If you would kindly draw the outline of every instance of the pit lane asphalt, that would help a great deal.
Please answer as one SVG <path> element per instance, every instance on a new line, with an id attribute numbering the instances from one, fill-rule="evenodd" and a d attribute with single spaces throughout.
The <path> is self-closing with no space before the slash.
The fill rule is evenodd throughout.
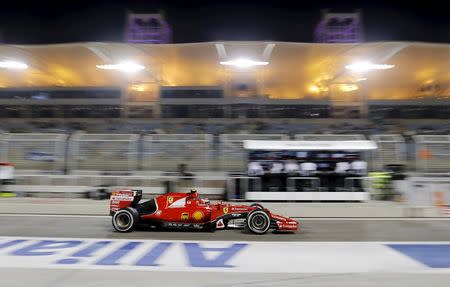
<path id="1" fill-rule="evenodd" d="M 184 240 L 233 241 L 450 241 L 450 220 L 446 219 L 315 219 L 298 219 L 301 225 L 298 233 L 284 234 L 270 232 L 264 235 L 258 235 L 247 233 L 241 230 L 220 230 L 213 233 L 196 231 L 176 231 L 172 230 L 162 231 L 149 230 L 145 228 L 129 233 L 119 233 L 114 231 L 111 224 L 111 218 L 107 216 L 69 216 L 47 215 L 10 215 L 0 214 L 0 236 L 51 237 L 94 238 L 127 239 Z"/>

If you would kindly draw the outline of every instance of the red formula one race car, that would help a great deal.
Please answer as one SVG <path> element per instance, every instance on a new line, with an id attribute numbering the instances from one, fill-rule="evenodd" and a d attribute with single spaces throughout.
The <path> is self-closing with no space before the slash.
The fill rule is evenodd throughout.
<path id="1" fill-rule="evenodd" d="M 112 224 L 115 230 L 119 232 L 128 232 L 133 231 L 137 224 L 145 224 L 151 226 L 158 227 L 182 229 L 192 229 L 214 231 L 217 229 L 236 228 L 244 228 L 255 234 L 263 234 L 271 229 L 279 231 L 296 231 L 298 228 L 298 222 L 290 218 L 274 214 L 257 203 L 250 206 L 242 205 L 236 205 L 225 203 L 211 203 L 206 199 L 202 199 L 198 197 L 197 193 L 194 189 L 189 193 L 170 193 L 156 197 L 145 202 L 139 203 L 142 197 L 142 190 L 128 190 L 121 190 L 112 192 L 110 199 L 110 215 L 112 215 Z"/>

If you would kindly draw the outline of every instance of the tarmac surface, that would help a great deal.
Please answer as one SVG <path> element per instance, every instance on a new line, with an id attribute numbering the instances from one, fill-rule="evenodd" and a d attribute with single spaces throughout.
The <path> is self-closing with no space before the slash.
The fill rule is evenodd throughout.
<path id="1" fill-rule="evenodd" d="M 30 237 L 131 239 L 205 241 L 230 241 L 240 242 L 269 241 L 276 245 L 286 241 L 297 242 L 334 242 L 338 241 L 353 242 L 382 241 L 423 242 L 450 242 L 450 220 L 441 218 L 429 219 L 395 219 L 382 218 L 354 219 L 320 218 L 298 219 L 301 224 L 301 231 L 291 234 L 268 233 L 264 235 L 255 235 L 246 233 L 241 230 L 221 230 L 214 233 L 198 232 L 157 231 L 144 229 L 124 234 L 113 231 L 110 216 L 44 215 L 22 215 L 0 214 L 0 236 Z M 232 287 L 239 286 L 250 287 L 275 286 L 279 287 L 288 286 L 351 286 L 404 286 L 413 287 L 431 286 L 436 287 L 447 286 L 450 279 L 450 272 L 431 274 L 397 273 L 396 272 L 368 273 L 353 272 L 340 274 L 318 273 L 300 273 L 296 274 L 268 273 L 187 272 L 112 270 L 26 268 L 0 267 L 1 287 L 30 286 L 38 287 L 107 286 L 123 286 L 131 284 L 135 286 Z M 342 258 L 344 263 L 347 258 Z"/>
<path id="2" fill-rule="evenodd" d="M 162 272 L 123 271 L 95 270 L 70 270 L 22 269 L 4 268 L 0 273 L 2 277 L 2 287 L 32 286 L 37 287 L 64 287 L 133 286 L 194 287 L 297 287 L 301 286 L 320 287 L 336 287 L 340 286 L 351 287 L 397 287 L 401 286 L 414 287 L 432 286 L 437 287 L 447 287 L 450 279 L 450 275 L 446 274 L 355 274 L 269 274 L 239 273 L 197 272 L 193 273 L 183 272 L 172 273 Z"/>
<path id="3" fill-rule="evenodd" d="M 144 228 L 128 233 L 119 233 L 114 231 L 111 224 L 111 217 L 107 216 L 22 215 L 0 215 L 0 236 L 54 237 L 91 238 L 126 239 L 187 240 L 230 241 L 450 241 L 450 220 L 442 218 L 430 219 L 388 219 L 384 218 L 376 219 L 297 219 L 300 223 L 300 231 L 293 233 L 269 233 L 262 235 L 249 234 L 241 230 L 219 230 L 213 233 L 196 231 L 177 231 L 171 230 L 157 231 Z"/>

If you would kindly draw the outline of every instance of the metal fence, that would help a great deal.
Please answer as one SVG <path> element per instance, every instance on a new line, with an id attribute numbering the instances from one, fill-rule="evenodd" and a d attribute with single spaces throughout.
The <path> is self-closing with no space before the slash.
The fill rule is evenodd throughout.
<path id="1" fill-rule="evenodd" d="M 243 147 L 243 141 L 248 140 L 287 140 L 289 136 L 281 134 L 224 134 L 216 138 L 208 134 L 161 134 L 141 136 L 137 134 L 95 134 L 77 133 L 73 134 L 67 143 L 68 136 L 64 134 L 18 133 L 0 134 L 0 161 L 13 162 L 18 170 L 29 170 L 59 173 L 67 167 L 69 171 L 126 171 L 131 172 L 140 170 L 147 171 L 176 171 L 179 164 L 187 164 L 187 171 L 203 171 L 214 170 L 242 172 L 247 170 L 247 154 Z M 401 135 L 386 134 L 369 137 L 378 144 L 378 150 L 374 151 L 371 157 L 365 156 L 371 168 L 378 170 L 387 164 L 409 164 L 410 169 L 414 166 L 418 172 L 450 172 L 450 135 L 418 135 L 414 137 L 415 153 L 409 153 L 407 158 L 405 142 Z M 300 134 L 295 136 L 295 140 L 364 140 L 364 135 Z M 414 159 L 407 159 L 415 154 Z"/>
<path id="2" fill-rule="evenodd" d="M 213 148 L 213 139 L 212 135 L 206 134 L 157 134 L 153 135 L 147 135 L 143 137 L 142 148 L 143 155 L 142 160 L 142 170 L 172 171 L 177 170 L 178 165 L 183 164 L 187 165 L 187 170 L 192 171 L 198 171 L 209 170 L 213 168 L 214 153 Z"/>
<path id="3" fill-rule="evenodd" d="M 93 134 L 77 133 L 72 136 L 70 140 L 68 155 L 70 166 L 72 170 L 89 170 L 112 171 L 135 171 L 138 167 L 138 147 L 139 135 L 135 134 Z"/>
<path id="4" fill-rule="evenodd" d="M 416 170 L 426 172 L 450 172 L 450 135 L 415 135 L 414 139 L 416 146 Z"/>
<path id="5" fill-rule="evenodd" d="M 385 165 L 392 164 L 406 164 L 406 147 L 404 138 L 400 135 L 396 134 L 385 134 L 381 135 L 373 135 L 369 138 L 377 143 L 377 149 L 373 153 L 372 167 L 377 170 L 381 170 Z"/>
<path id="6" fill-rule="evenodd" d="M 65 150 L 67 135 L 63 134 L 24 133 L 7 133 L 0 135 L 1 140 L 0 151 L 1 155 L 0 160 L 13 163 L 17 169 L 30 170 L 37 170 L 53 172 L 62 170 L 64 168 L 65 160 Z"/>
<path id="7" fill-rule="evenodd" d="M 288 140 L 290 136 L 281 134 L 222 134 L 220 137 L 220 165 L 222 170 L 231 171 L 247 171 L 246 161 L 247 163 L 247 155 L 244 149 L 243 144 L 245 140 Z"/>

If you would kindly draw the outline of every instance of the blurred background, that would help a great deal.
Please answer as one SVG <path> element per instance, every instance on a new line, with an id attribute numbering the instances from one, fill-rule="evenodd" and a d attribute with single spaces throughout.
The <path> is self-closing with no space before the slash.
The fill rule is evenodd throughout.
<path id="1" fill-rule="evenodd" d="M 370 41 L 373 27 L 365 28 L 365 14 L 361 8 L 339 12 L 316 8 L 307 21 L 315 24 L 301 28 L 297 39 L 314 42 L 248 41 L 213 41 L 193 43 L 172 43 L 176 39 L 183 39 L 177 32 L 177 16 L 193 8 L 188 5 L 180 6 L 181 11 L 173 12 L 174 4 L 153 3 L 153 7 L 165 8 L 169 12 L 143 13 L 123 9 L 121 42 L 85 42 L 54 44 L 41 43 L 50 32 L 54 42 L 85 35 L 81 24 L 70 38 L 66 30 L 44 31 L 37 45 L 0 44 L 0 158 L 3 163 L 5 183 L 16 183 L 5 190 L 24 196 L 46 192 L 78 194 L 94 186 L 141 186 L 145 193 L 157 193 L 196 186 L 205 194 L 231 199 L 278 199 L 264 194 L 249 196 L 246 192 L 297 191 L 320 192 L 365 192 L 364 197 L 323 195 L 323 200 L 365 200 L 384 197 L 394 200 L 410 200 L 432 205 L 435 192 L 448 201 L 450 158 L 450 48 L 448 44 L 411 41 Z M 230 3 L 202 7 L 212 15 L 225 16 L 234 5 Z M 12 35 L 5 25 L 5 38 L 14 42 L 26 41 L 26 35 Z M 242 11 L 255 7 L 249 15 L 262 13 L 267 7 L 250 3 Z M 430 37 L 437 41 L 446 40 L 440 29 L 432 29 Z M 314 200 L 316 195 L 293 195 L 292 200 Z M 371 25 L 377 10 L 369 5 L 367 14 Z M 246 141 L 267 141 L 247 148 Z M 195 37 L 195 33 L 179 27 L 187 37 Z M 109 12 L 119 10 L 121 3 L 113 3 Z M 140 10 L 151 4 L 130 3 Z M 80 14 L 95 11 L 76 6 Z M 424 34 L 418 33 L 406 36 L 421 39 Z M 293 147 L 278 141 L 297 141 Z M 214 39 L 198 34 L 199 41 Z M 37 16 L 43 11 L 28 6 Z M 61 11 L 61 7 L 54 7 L 46 13 Z M 9 13 L 20 15 L 11 5 Z M 281 27 L 280 37 L 289 31 Z M 98 38 L 109 39 L 99 33 Z M 94 2 L 99 7 L 106 3 Z M 415 184 L 425 179 L 426 184 Z M 236 10 L 240 20 L 241 9 Z"/>
<path id="2" fill-rule="evenodd" d="M 236 232 L 209 235 L 136 232 L 128 237 L 114 234 L 106 217 L 110 192 L 118 188 L 130 187 L 143 190 L 145 198 L 169 192 L 197 189 L 200 195 L 216 200 L 261 202 L 273 211 L 301 220 L 301 232 L 290 237 L 268 234 L 268 241 L 294 241 L 300 247 L 300 241 L 399 241 L 449 242 L 450 206 L 450 21 L 443 3 L 430 1 L 420 5 L 405 1 L 366 3 L 362 1 L 322 1 L 313 3 L 298 1 L 109 1 L 95 0 L 58 3 L 42 1 L 26 4 L 19 1 L 3 3 L 0 13 L 0 195 L 0 236 L 39 236 L 134 239 L 144 238 L 225 241 L 239 240 L 262 241 Z M 381 282 L 385 286 L 396 282 L 438 285 L 449 280 L 438 277 L 415 276 L 426 268 L 449 268 L 450 245 L 441 243 L 434 252 L 423 249 L 408 255 L 418 260 L 404 266 L 405 257 L 396 266 L 388 257 L 377 260 L 365 260 L 367 271 L 350 266 L 345 272 L 381 272 L 375 279 L 342 277 L 332 279 L 339 284 Z M 311 273 L 335 273 L 343 262 L 314 247 L 309 259 L 322 258 L 332 267 L 312 269 Z M 216 286 L 213 276 L 196 277 L 183 274 L 187 281 L 176 284 Z M 392 271 L 407 272 L 409 276 L 392 278 L 383 276 Z M 91 274 L 94 284 L 104 284 L 101 272 Z M 265 273 L 267 286 L 277 286 L 278 280 Z M 250 277 L 235 276 L 232 280 L 239 286 Z M 0 266 L 8 265 L 10 257 L 0 254 Z M 67 283 L 78 284 L 87 280 L 73 276 Z M 5 280 L 15 286 L 17 276 L 12 273 Z M 350 255 L 358 244 L 348 243 L 345 248 Z M 378 252 L 365 250 L 355 253 L 367 256 Z M 37 280 L 35 286 L 48 286 L 46 280 Z M 284 244 L 268 243 L 275 250 Z M 147 282 L 142 272 L 136 279 Z M 302 279 L 290 281 L 296 287 Z M 24 277 L 19 285 L 29 285 Z M 380 254 L 394 254 L 383 249 Z"/>

